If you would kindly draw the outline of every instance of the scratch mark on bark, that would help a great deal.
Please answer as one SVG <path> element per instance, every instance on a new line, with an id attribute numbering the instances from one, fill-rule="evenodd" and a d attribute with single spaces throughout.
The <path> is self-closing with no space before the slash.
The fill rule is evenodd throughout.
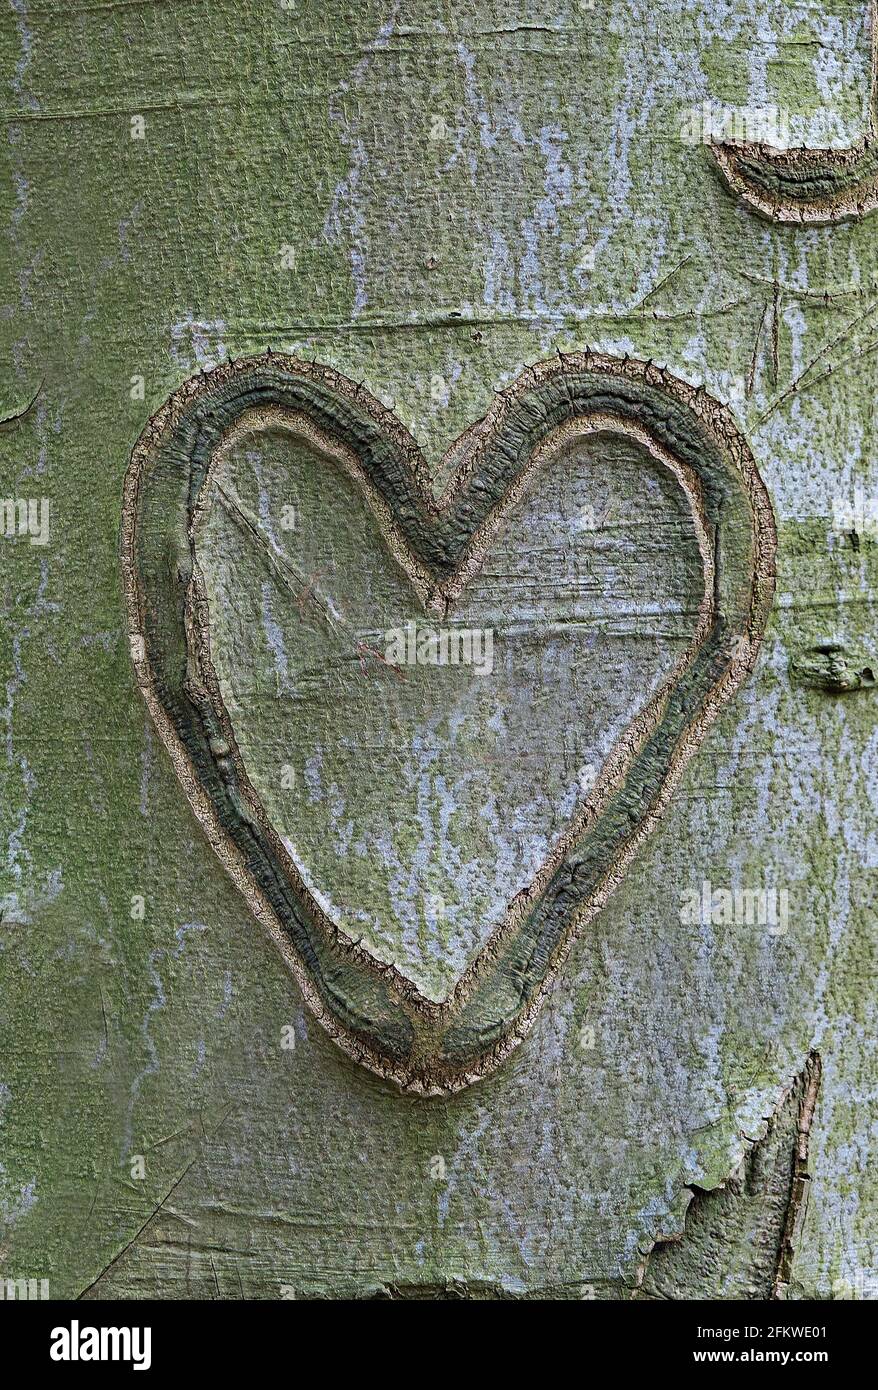
<path id="1" fill-rule="evenodd" d="M 649 300 L 667 286 L 670 282 L 691 259 L 691 255 L 687 254 L 680 262 L 654 284 L 631 308 L 632 313 L 644 307 Z"/>
<path id="2" fill-rule="evenodd" d="M 758 423 L 762 424 L 792 395 L 798 391 L 802 382 L 817 365 L 826 358 L 828 353 L 848 338 L 853 330 L 862 324 L 878 307 L 878 300 L 873 300 L 864 310 L 842 329 L 840 333 L 828 343 L 817 353 L 780 396 L 776 398 L 759 419 Z M 809 384 L 813 387 L 852 358 L 845 358 Z M 853 354 L 854 357 L 863 356 L 875 347 L 875 342 L 866 345 L 862 352 Z"/>
<path id="3" fill-rule="evenodd" d="M 168 1191 L 126 1244 L 122 1247 L 90 1284 L 77 1295 L 77 1301 L 84 1299 L 89 1293 L 93 1291 L 101 1280 L 136 1243 L 147 1227 L 157 1214 L 161 1211 L 187 1175 L 198 1159 L 199 1155 L 195 1155 L 185 1167 L 176 1179 Z"/>
<path id="4" fill-rule="evenodd" d="M 748 397 L 752 395 L 757 367 L 759 348 L 764 327 L 769 310 L 769 302 L 765 301 L 755 339 L 747 381 L 746 392 Z"/>

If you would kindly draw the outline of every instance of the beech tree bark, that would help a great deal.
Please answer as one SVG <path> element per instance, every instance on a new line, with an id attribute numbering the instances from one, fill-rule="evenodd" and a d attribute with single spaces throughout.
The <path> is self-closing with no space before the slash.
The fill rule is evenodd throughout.
<path id="1" fill-rule="evenodd" d="M 878 1289 L 878 1191 L 869 1158 L 878 1114 L 876 910 L 878 468 L 875 430 L 878 219 L 874 203 L 873 8 L 859 0 L 670 0 L 423 3 L 419 0 L 83 3 L 12 0 L 2 20 L 4 207 L 0 457 L 3 720 L 0 882 L 0 1278 L 47 1281 L 54 1297 L 863 1298 Z M 477 425 L 540 363 L 631 359 L 688 390 L 698 420 L 718 409 L 752 456 L 777 529 L 774 594 L 749 673 L 716 715 L 612 894 L 578 934 L 517 1045 L 478 1081 L 421 1096 L 338 1047 L 199 825 L 139 687 L 143 655 L 125 603 L 123 486 L 135 446 L 170 397 L 194 376 L 269 352 L 336 372 L 412 435 L 437 498 L 482 438 Z M 465 720 L 415 759 L 418 686 L 390 675 L 369 707 L 360 671 L 404 662 L 408 614 L 354 485 L 315 467 L 274 436 L 233 455 L 223 507 L 206 522 L 202 572 L 217 670 L 238 742 L 321 910 L 435 1002 L 444 999 L 578 803 L 591 748 L 605 751 L 685 648 L 704 579 L 690 513 L 638 442 L 585 442 L 528 494 L 458 616 L 465 630 L 496 633 Z M 316 622 L 353 637 L 344 689 L 312 653 L 307 708 L 292 654 L 305 604 L 327 604 Z M 510 631 L 532 634 L 543 664 L 529 686 L 505 659 Z M 299 567 L 302 587 L 278 613 L 276 545 Z M 796 154 L 765 154 L 765 131 L 782 126 Z M 163 551 L 159 582 L 178 584 L 182 552 Z M 718 585 L 754 558 L 727 551 Z M 732 130 L 744 150 L 714 149 Z"/>

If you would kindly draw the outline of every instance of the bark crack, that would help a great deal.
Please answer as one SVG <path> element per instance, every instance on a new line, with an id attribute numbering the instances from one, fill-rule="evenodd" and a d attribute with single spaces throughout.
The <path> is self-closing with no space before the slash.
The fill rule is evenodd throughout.
<path id="1" fill-rule="evenodd" d="M 809 1139 L 821 1080 L 821 1059 L 815 1050 L 770 1117 L 765 1136 L 753 1143 L 729 1178 L 716 1189 L 694 1188 L 681 1235 L 656 1242 L 645 1261 L 635 1299 L 699 1300 L 704 1299 L 785 1300 L 791 1280 L 794 1256 L 807 1204 L 810 1181 L 808 1166 Z"/>

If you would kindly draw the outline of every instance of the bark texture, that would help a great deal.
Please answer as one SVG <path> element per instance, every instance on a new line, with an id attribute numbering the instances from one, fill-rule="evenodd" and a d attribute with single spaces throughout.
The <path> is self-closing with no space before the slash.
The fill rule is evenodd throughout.
<path id="1" fill-rule="evenodd" d="M 870 30 L 860 0 L 588 3 L 426 5 L 419 0 L 81 3 L 9 0 L 2 17 L 3 311 L 0 315 L 0 499 L 48 500 L 48 537 L 0 536 L 3 752 L 0 767 L 0 1276 L 49 1280 L 56 1297 L 658 1297 L 739 1296 L 866 1297 L 878 1281 L 878 1192 L 870 1156 L 878 1123 L 876 665 L 878 213 L 805 227 L 758 216 L 730 191 L 707 144 L 680 139 L 686 115 L 708 103 L 789 111 L 793 145 L 856 147 L 869 136 Z M 123 483 L 135 443 L 156 411 L 194 372 L 270 349 L 334 368 L 391 408 L 422 450 L 437 495 L 457 462 L 450 447 L 535 362 L 588 350 L 652 362 L 722 403 L 749 446 L 770 496 L 778 531 L 777 590 L 753 674 L 719 716 L 615 894 L 578 939 L 522 1046 L 490 1077 L 449 1097 L 408 1096 L 344 1055 L 320 1027 L 195 821 L 137 688 L 120 564 Z M 674 644 L 676 631 L 635 607 L 653 588 L 689 601 L 690 553 L 670 495 L 642 494 L 635 456 L 607 450 L 592 460 L 628 531 L 627 559 L 606 567 L 620 530 L 598 505 L 596 591 L 613 590 L 604 628 L 618 638 L 625 595 L 635 611 L 625 659 L 580 664 L 582 688 L 609 719 L 643 682 L 636 642 Z M 248 650 L 256 684 L 277 693 L 286 645 L 257 603 L 258 630 L 229 618 L 228 649 Z M 542 623 L 558 596 L 550 558 L 521 567 L 529 534 L 503 554 L 500 579 L 531 588 Z M 823 1065 L 805 1160 L 786 1096 L 815 1050 Z M 345 822 L 330 780 L 314 781 L 313 863 Z M 342 794 L 364 820 L 399 787 L 367 767 Z M 734 1184 L 780 1264 L 747 1265 Z M 743 1262 L 727 1280 L 691 1191 L 719 1193 L 722 1257 Z M 544 492 L 550 552 L 582 495 Z M 410 959 L 436 994 L 445 988 L 448 956 L 420 946 Z M 735 905 L 734 892 L 773 894 L 786 908 L 761 923 Z M 570 736 L 564 708 L 533 707 L 549 747 Z M 701 1252 L 667 1274 L 676 1236 Z M 638 518 L 650 498 L 668 547 Z M 547 783 L 534 805 L 561 806 L 562 788 Z M 351 905 L 364 886 L 348 864 Z"/>

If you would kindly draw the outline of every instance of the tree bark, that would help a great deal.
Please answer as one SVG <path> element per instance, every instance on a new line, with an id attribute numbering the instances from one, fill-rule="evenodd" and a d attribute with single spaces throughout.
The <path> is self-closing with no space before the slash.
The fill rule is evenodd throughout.
<path id="1" fill-rule="evenodd" d="M 0 866 L 0 1277 L 48 1280 L 54 1297 L 874 1297 L 878 1277 L 873 1132 L 876 1124 L 876 216 L 821 172 L 820 197 L 839 198 L 828 221 L 755 208 L 726 179 L 710 144 L 734 109 L 752 132 L 768 110 L 788 116 L 792 146 L 868 143 L 872 12 L 860 0 L 422 5 L 418 0 L 13 4 L 2 21 L 6 162 L 0 459 L 4 690 Z M 474 444 L 498 394 L 539 363 L 594 354 L 651 364 L 692 392 L 696 417 L 718 405 L 756 462 L 777 530 L 776 587 L 752 670 L 710 723 L 651 834 L 619 873 L 618 887 L 581 929 L 526 1035 L 481 1079 L 430 1097 L 409 1092 L 336 1046 L 194 815 L 139 687 L 119 538 L 123 533 L 123 486 L 134 448 L 153 418 L 184 382 L 231 361 L 269 352 L 319 364 L 358 386 L 411 434 L 437 497 Z M 568 628 L 571 549 L 587 544 L 583 624 L 610 644 L 575 650 L 575 682 L 529 685 L 516 737 L 536 767 L 482 756 L 495 745 L 494 710 L 480 705 L 465 757 L 480 767 L 501 811 L 459 800 L 460 821 L 412 889 L 390 887 L 380 853 L 364 869 L 357 836 L 377 840 L 420 785 L 385 769 L 404 743 L 390 716 L 412 690 L 380 671 L 387 706 L 343 708 L 340 685 L 318 680 L 313 731 L 347 776 L 345 816 L 335 816 L 330 775 L 315 792 L 277 651 L 288 651 L 299 612 L 291 594 L 272 647 L 260 564 L 233 515 L 217 522 L 206 582 L 262 776 L 289 764 L 301 796 L 290 834 L 332 909 L 365 947 L 407 971 L 426 994 L 451 988 L 482 926 L 527 880 L 512 850 L 517 815 L 547 844 L 561 826 L 585 756 L 582 720 L 632 718 L 696 604 L 698 550 L 677 496 L 629 442 L 563 455 L 484 566 L 468 628 L 498 626 L 515 613 L 559 664 L 552 623 Z M 357 585 L 390 583 L 359 502 L 338 482 L 320 498 L 303 462 L 300 490 L 312 500 L 293 525 L 306 594 L 356 608 Z M 235 481 L 248 517 L 303 507 L 303 497 Z M 350 690 L 375 660 L 360 612 L 349 666 Z M 461 924 L 459 957 L 429 936 L 442 912 Z M 374 760 L 343 759 L 343 739 L 373 734 Z M 163 551 L 159 580 L 179 582 L 180 551 Z M 476 899 L 466 874 L 477 861 L 494 888 Z M 512 711 L 524 688 L 513 679 L 495 708 Z"/>

